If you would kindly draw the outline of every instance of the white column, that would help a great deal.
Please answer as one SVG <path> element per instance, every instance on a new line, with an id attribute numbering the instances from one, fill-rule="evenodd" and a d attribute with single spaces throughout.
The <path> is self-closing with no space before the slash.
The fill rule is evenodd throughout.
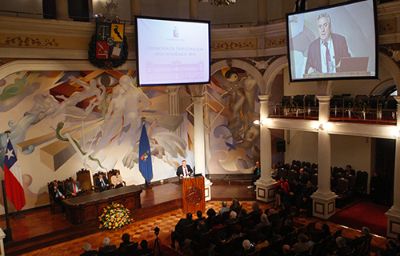
<path id="1" fill-rule="evenodd" d="M 268 24 L 267 23 L 268 19 L 267 15 L 268 5 L 268 0 L 259 0 L 257 1 L 258 5 L 258 25 Z"/>
<path id="2" fill-rule="evenodd" d="M 396 140 L 395 157 L 394 176 L 393 205 L 386 214 L 387 218 L 387 236 L 390 237 L 396 238 L 399 233 L 400 235 L 400 188 L 399 190 L 400 182 L 400 138 L 397 134 Z M 397 130 L 400 131 L 400 96 L 394 96 L 397 101 Z"/>
<path id="3" fill-rule="evenodd" d="M 272 164 L 271 141 L 271 134 L 270 130 L 265 122 L 267 120 L 269 113 L 269 105 L 268 107 L 269 99 L 270 95 L 259 95 L 260 107 L 260 159 L 261 175 L 260 179 L 255 182 L 256 188 L 256 196 L 257 200 L 268 202 L 272 202 L 275 198 L 275 189 L 276 181 L 272 179 L 271 174 Z"/>
<path id="4" fill-rule="evenodd" d="M 130 1 L 131 15 L 131 21 L 133 25 L 134 23 L 134 17 L 138 15 L 141 15 L 141 10 L 140 1 L 142 0 L 132 0 Z"/>
<path id="5" fill-rule="evenodd" d="M 205 177 L 206 163 L 205 152 L 205 141 L 204 118 L 204 96 L 202 95 L 200 96 L 192 96 L 194 112 L 194 146 L 195 168 L 196 174 L 201 173 Z M 211 187 L 212 183 L 206 178 L 205 179 L 205 197 L 206 201 L 211 200 Z"/>
<path id="6" fill-rule="evenodd" d="M 178 93 L 179 93 L 179 87 L 177 86 L 169 86 L 167 90 L 168 91 L 169 107 L 169 115 L 173 116 L 177 116 L 180 115 L 179 111 L 179 107 L 180 105 Z M 175 133 L 179 136 L 181 135 L 181 130 L 180 126 L 176 129 Z"/>
<path id="7" fill-rule="evenodd" d="M 0 227 L 0 256 L 4 256 L 5 255 L 4 244 L 4 240 L 6 237 L 6 235 Z"/>
<path id="8" fill-rule="evenodd" d="M 319 118 L 318 139 L 318 188 L 316 192 L 311 196 L 313 200 L 313 215 L 320 218 L 327 219 L 335 213 L 335 200 L 337 195 L 330 190 L 331 166 L 331 146 L 330 135 L 327 130 L 328 128 L 329 115 L 330 109 L 329 111 L 330 96 L 316 96 L 319 101 Z"/>
<path id="9" fill-rule="evenodd" d="M 190 0 L 189 3 L 189 17 L 192 19 L 197 19 L 198 17 L 198 2 L 200 1 L 196 0 Z"/>
<path id="10" fill-rule="evenodd" d="M 169 86 L 167 90 L 168 91 L 169 105 L 169 114 L 172 115 L 179 115 L 179 96 L 178 98 L 179 87 L 173 86 Z"/>
<path id="11" fill-rule="evenodd" d="M 68 0 L 56 0 L 56 18 L 59 20 L 70 20 L 68 12 Z"/>

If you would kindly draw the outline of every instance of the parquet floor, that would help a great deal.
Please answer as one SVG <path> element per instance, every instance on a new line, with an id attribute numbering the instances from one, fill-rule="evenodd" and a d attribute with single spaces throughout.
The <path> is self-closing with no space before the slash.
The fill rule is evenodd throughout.
<path id="1" fill-rule="evenodd" d="M 25 255 L 35 256 L 42 255 L 54 255 L 61 256 L 80 255 L 83 251 L 81 248 L 84 243 L 88 242 L 92 245 L 93 249 L 97 249 L 101 244 L 104 237 L 109 237 L 113 244 L 119 245 L 121 237 L 123 233 L 129 233 L 135 242 L 144 239 L 151 241 L 155 238 L 153 229 L 157 225 L 160 229 L 160 234 L 159 236 L 161 244 L 168 245 L 170 244 L 170 233 L 180 218 L 184 217 L 184 214 L 181 209 L 167 212 L 158 216 L 141 220 L 134 220 L 134 222 L 128 226 L 120 230 L 114 231 L 100 231 L 97 233 L 48 247 L 24 254 Z M 359 236 L 359 231 L 328 222 L 326 222 L 330 225 L 332 232 L 342 228 L 345 237 L 352 238 Z M 318 222 L 317 227 L 320 227 L 321 224 L 325 222 L 317 219 L 309 218 L 297 218 L 296 222 L 305 225 L 310 222 Z M 372 243 L 374 247 L 384 248 L 386 239 L 382 237 L 374 236 Z M 212 201 L 206 203 L 206 209 L 213 208 L 217 211 L 220 209 L 220 201 Z M 240 201 L 246 210 L 250 210 L 252 201 Z M 261 204 L 262 209 L 269 207 L 267 204 Z"/>

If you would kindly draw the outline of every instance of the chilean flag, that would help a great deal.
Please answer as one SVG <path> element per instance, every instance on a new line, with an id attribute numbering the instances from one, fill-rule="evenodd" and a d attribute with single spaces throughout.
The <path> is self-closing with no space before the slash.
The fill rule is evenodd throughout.
<path id="1" fill-rule="evenodd" d="M 4 163 L 3 170 L 4 168 L 4 175 L 6 194 L 8 199 L 12 202 L 14 206 L 17 211 L 21 210 L 25 204 L 25 200 L 24 191 L 22 185 L 22 177 L 17 161 L 16 154 L 11 143 L 10 139 L 8 139 L 7 146 L 5 154 Z"/>

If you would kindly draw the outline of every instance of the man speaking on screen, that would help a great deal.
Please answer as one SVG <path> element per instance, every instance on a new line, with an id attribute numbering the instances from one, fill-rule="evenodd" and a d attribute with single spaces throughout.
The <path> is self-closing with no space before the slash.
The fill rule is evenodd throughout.
<path id="1" fill-rule="evenodd" d="M 328 13 L 323 13 L 317 16 L 317 21 L 319 36 L 319 38 L 315 39 L 310 45 L 308 49 L 307 59 L 306 64 L 305 70 L 305 74 L 317 73 L 336 73 L 336 69 L 340 64 L 340 60 L 345 57 L 350 57 L 350 55 L 345 37 L 336 33 L 332 33 L 331 19 Z"/>

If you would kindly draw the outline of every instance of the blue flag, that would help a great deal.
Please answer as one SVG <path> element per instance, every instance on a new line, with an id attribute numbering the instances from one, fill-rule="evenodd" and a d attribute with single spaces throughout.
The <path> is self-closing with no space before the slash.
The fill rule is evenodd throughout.
<path id="1" fill-rule="evenodd" d="M 148 183 L 152 180 L 153 176 L 152 165 L 151 154 L 150 145 L 146 129 L 144 122 L 143 124 L 139 143 L 139 169 L 146 182 L 147 183 Z"/>

